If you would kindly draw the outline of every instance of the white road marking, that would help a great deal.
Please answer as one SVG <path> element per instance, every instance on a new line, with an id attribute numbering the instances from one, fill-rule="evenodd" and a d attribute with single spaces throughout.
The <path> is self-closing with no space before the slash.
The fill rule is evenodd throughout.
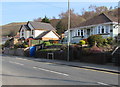
<path id="1" fill-rule="evenodd" d="M 96 82 L 99 84 L 104 85 L 108 85 L 108 84 L 101 82 Z"/>
<path id="2" fill-rule="evenodd" d="M 33 68 L 41 70 L 48 72 L 54 73 L 66 76 L 70 76 L 67 74 L 63 73 L 50 70 L 37 67 L 33 67 Z"/>
<path id="3" fill-rule="evenodd" d="M 25 65 L 17 62 L 9 61 L 9 63 L 20 65 Z"/>
<path id="4" fill-rule="evenodd" d="M 18 58 L 16 56 L 16 59 L 22 60 L 26 60 L 28 59 Z"/>

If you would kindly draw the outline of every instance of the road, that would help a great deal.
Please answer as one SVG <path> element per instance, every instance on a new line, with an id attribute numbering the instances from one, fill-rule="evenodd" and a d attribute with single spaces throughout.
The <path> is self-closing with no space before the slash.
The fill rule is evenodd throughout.
<path id="1" fill-rule="evenodd" d="M 2 84 L 5 85 L 118 85 L 118 75 L 113 73 L 103 72 L 91 70 L 89 70 L 82 68 L 74 67 L 63 65 L 56 64 L 45 62 L 39 62 L 31 60 L 28 60 L 21 57 L 7 56 L 3 55 L 5 56 L 2 56 Z"/>

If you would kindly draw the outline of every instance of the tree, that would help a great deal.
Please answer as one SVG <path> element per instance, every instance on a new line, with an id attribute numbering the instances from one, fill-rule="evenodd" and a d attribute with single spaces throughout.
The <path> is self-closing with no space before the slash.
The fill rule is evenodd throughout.
<path id="1" fill-rule="evenodd" d="M 42 18 L 40 16 L 39 18 L 32 20 L 36 22 L 41 22 L 42 20 Z"/>
<path id="2" fill-rule="evenodd" d="M 48 23 L 50 23 L 50 21 L 45 15 L 45 19 L 44 17 L 41 22 Z"/>
<path id="3" fill-rule="evenodd" d="M 99 13 L 106 12 L 108 11 L 108 8 L 104 6 L 99 6 L 101 7 L 98 7 L 94 10 L 96 10 L 96 13 L 101 14 Z"/>
<path id="4" fill-rule="evenodd" d="M 64 26 L 63 26 L 61 21 L 59 21 L 56 26 L 57 33 L 60 34 L 64 33 L 65 29 Z"/>
<path id="5" fill-rule="evenodd" d="M 61 19 L 52 19 L 51 18 L 50 23 L 55 29 L 57 25 L 60 20 Z"/>
<path id="6" fill-rule="evenodd" d="M 72 8 L 70 11 L 70 20 L 71 18 L 70 23 L 70 28 L 77 27 L 78 27 L 81 22 L 85 21 L 86 20 L 79 15 L 80 14 L 74 13 L 74 10 Z M 57 25 L 58 26 L 63 26 L 61 28 L 62 30 L 60 31 L 64 31 L 68 29 L 68 11 L 64 12 L 62 12 L 59 16 L 61 20 Z"/>

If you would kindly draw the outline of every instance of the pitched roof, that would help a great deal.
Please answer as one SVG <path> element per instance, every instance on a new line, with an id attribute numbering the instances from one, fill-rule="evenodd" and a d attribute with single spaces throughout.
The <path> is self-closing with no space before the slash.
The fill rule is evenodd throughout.
<path id="1" fill-rule="evenodd" d="M 27 25 L 23 25 L 26 30 L 31 30 Z"/>
<path id="2" fill-rule="evenodd" d="M 60 38 L 60 36 L 53 30 L 50 30 L 46 31 L 41 34 L 35 38 L 33 39 L 40 39 L 50 32 L 52 31 L 54 34 Z"/>
<path id="3" fill-rule="evenodd" d="M 89 19 L 86 21 L 82 23 L 80 23 L 78 27 L 86 26 L 98 24 L 110 22 L 117 22 L 118 21 L 117 18 L 113 17 L 110 16 L 103 13 L 102 13 L 98 15 L 93 17 L 94 18 Z"/>
<path id="4" fill-rule="evenodd" d="M 41 34 L 34 39 L 40 39 L 48 33 L 51 31 L 49 30 L 50 31 L 46 31 Z"/>
<path id="5" fill-rule="evenodd" d="M 51 30 L 55 30 L 55 29 L 51 24 L 47 23 L 37 22 L 33 22 L 29 21 L 29 22 L 33 27 L 35 29 L 40 29 Z"/>
<path id="6" fill-rule="evenodd" d="M 19 31 L 19 33 L 22 27 L 26 30 L 32 30 L 26 25 L 21 25 L 21 26 Z"/>

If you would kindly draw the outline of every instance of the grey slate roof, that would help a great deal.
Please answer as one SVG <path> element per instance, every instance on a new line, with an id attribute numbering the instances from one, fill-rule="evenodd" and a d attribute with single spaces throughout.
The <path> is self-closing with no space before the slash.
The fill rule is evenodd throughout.
<path id="1" fill-rule="evenodd" d="M 117 18 L 112 17 L 103 13 L 100 14 L 92 18 L 87 20 L 87 21 L 80 23 L 78 27 L 86 26 L 98 24 L 110 22 L 117 22 L 118 21 Z"/>
<path id="2" fill-rule="evenodd" d="M 51 30 L 55 30 L 55 29 L 51 24 L 47 23 L 37 22 L 33 22 L 29 21 L 29 22 L 33 27 L 35 29 L 40 29 Z"/>
<path id="3" fill-rule="evenodd" d="M 26 30 L 32 30 L 26 25 L 21 25 L 19 32 L 20 32 L 22 27 Z"/>
<path id="4" fill-rule="evenodd" d="M 26 30 L 31 30 L 27 25 L 23 25 Z"/>

